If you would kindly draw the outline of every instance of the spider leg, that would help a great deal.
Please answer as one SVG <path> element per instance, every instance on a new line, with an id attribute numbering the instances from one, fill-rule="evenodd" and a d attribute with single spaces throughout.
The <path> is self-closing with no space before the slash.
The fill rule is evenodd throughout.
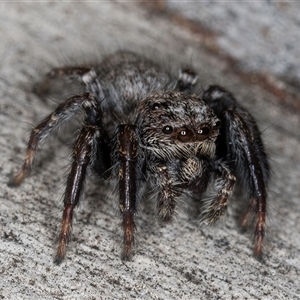
<path id="1" fill-rule="evenodd" d="M 228 205 L 228 198 L 232 193 L 236 179 L 230 170 L 223 164 L 217 161 L 215 164 L 215 172 L 218 177 L 215 184 L 218 191 L 218 193 L 216 197 L 204 213 L 204 217 L 210 225 L 215 222 L 219 219 L 226 213 Z"/>
<path id="2" fill-rule="evenodd" d="M 95 97 L 90 93 L 85 93 L 72 97 L 57 107 L 54 112 L 47 117 L 36 127 L 32 131 L 29 139 L 24 161 L 22 166 L 20 170 L 14 177 L 11 183 L 16 186 L 20 185 L 31 169 L 38 146 L 53 130 L 57 128 L 65 122 L 71 117 L 78 111 L 82 108 L 87 109 L 93 108 L 90 118 L 98 119 L 99 113 L 99 105 Z"/>
<path id="3" fill-rule="evenodd" d="M 197 80 L 197 75 L 193 69 L 189 68 L 185 68 L 185 69 L 180 70 L 176 88 L 181 92 L 190 92 L 192 88 L 195 84 Z"/>
<path id="4" fill-rule="evenodd" d="M 101 87 L 97 77 L 98 77 L 96 72 L 93 68 L 89 67 L 77 66 L 73 67 L 71 66 L 67 66 L 65 67 L 61 67 L 52 69 L 48 74 L 45 80 L 45 86 L 49 86 L 49 79 L 57 78 L 62 77 L 74 78 L 78 80 L 81 84 L 86 92 L 90 92 L 97 96 L 100 99 L 104 99 L 104 95 Z"/>
<path id="5" fill-rule="evenodd" d="M 176 199 L 180 196 L 181 192 L 179 190 L 179 185 L 177 181 L 171 176 L 170 172 L 167 167 L 168 166 L 162 165 L 156 165 L 151 167 L 151 171 L 155 176 L 156 183 L 159 188 L 159 192 L 157 200 L 157 208 L 158 216 L 160 221 L 165 222 L 171 221 L 175 211 L 176 207 Z M 178 184 L 178 189 L 177 187 Z"/>
<path id="6" fill-rule="evenodd" d="M 119 168 L 119 208 L 122 215 L 123 237 L 123 243 L 124 245 L 122 257 L 125 260 L 129 260 L 132 254 L 132 249 L 134 241 L 134 234 L 135 228 L 134 215 L 136 211 L 136 201 L 138 186 L 139 173 L 141 169 L 139 165 L 138 150 L 138 139 L 135 125 L 123 124 L 118 126 L 117 138 L 118 137 L 117 143 L 118 153 L 120 163 Z"/>
<path id="7" fill-rule="evenodd" d="M 265 234 L 266 213 L 267 187 L 270 175 L 270 168 L 259 130 L 253 117 L 244 109 L 237 104 L 233 96 L 227 91 L 217 86 L 211 86 L 203 93 L 203 97 L 216 114 L 221 121 L 222 125 L 217 142 L 217 156 L 223 159 L 228 163 L 229 167 L 247 191 L 250 202 L 249 207 L 242 221 L 242 225 L 245 226 L 249 223 L 253 212 L 255 216 L 254 249 L 255 256 L 261 256 L 263 247 L 263 242 Z"/>
<path id="8" fill-rule="evenodd" d="M 254 252 L 256 256 L 261 256 L 263 247 L 263 242 L 265 234 L 266 212 L 267 190 L 267 184 L 269 177 L 269 167 L 265 156 L 265 152 L 263 152 L 261 139 L 258 143 L 253 142 L 254 139 L 252 129 L 245 119 L 245 112 L 238 110 L 234 111 L 229 111 L 226 113 L 226 117 L 233 126 L 238 125 L 240 129 L 236 137 L 242 145 L 231 150 L 232 153 L 241 154 L 241 151 L 244 151 L 243 156 L 244 161 L 237 162 L 243 165 L 237 165 L 237 174 L 242 178 L 243 185 L 247 188 L 250 201 L 249 207 L 242 221 L 242 225 L 247 225 L 250 219 L 251 213 L 253 212 L 255 216 L 254 247 Z"/>
<path id="9" fill-rule="evenodd" d="M 84 66 L 66 66 L 64 67 L 53 68 L 47 75 L 42 82 L 42 83 L 37 86 L 36 89 L 37 94 L 42 95 L 49 91 L 53 79 L 64 77 L 72 79 L 74 78 L 78 80 L 81 84 L 86 92 L 91 92 L 96 95 L 101 99 L 105 98 L 99 83 L 97 74 L 93 68 Z"/>
<path id="10" fill-rule="evenodd" d="M 74 209 L 78 204 L 83 191 L 85 178 L 86 177 L 87 169 L 93 164 L 94 154 L 96 150 L 97 140 L 100 133 L 98 127 L 93 125 L 85 125 L 82 129 L 73 147 L 73 161 L 67 181 L 64 197 L 64 207 L 60 233 L 58 239 L 58 245 L 56 255 L 54 261 L 56 264 L 60 264 L 65 257 L 67 244 L 70 236 Z"/>

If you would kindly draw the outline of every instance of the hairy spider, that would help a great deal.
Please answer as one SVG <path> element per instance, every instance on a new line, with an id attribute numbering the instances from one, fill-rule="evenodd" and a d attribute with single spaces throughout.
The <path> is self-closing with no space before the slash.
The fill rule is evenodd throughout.
<path id="1" fill-rule="evenodd" d="M 132 256 L 134 242 L 136 202 L 143 182 L 150 181 L 157 192 L 157 210 L 160 221 L 168 221 L 172 219 L 178 198 L 184 193 L 189 192 L 200 198 L 201 194 L 206 191 L 209 183 L 214 179 L 217 194 L 204 212 L 204 216 L 208 223 L 212 223 L 219 219 L 227 210 L 228 198 L 231 194 L 237 177 L 241 182 L 250 200 L 249 207 L 242 220 L 242 226 L 248 226 L 254 216 L 254 254 L 261 257 L 265 232 L 267 187 L 270 173 L 268 161 L 259 130 L 252 116 L 236 102 L 232 94 L 218 86 L 211 86 L 197 95 L 193 94 L 196 75 L 194 71 L 188 68 L 181 71 L 178 77 L 172 75 L 151 61 L 131 52 L 121 51 L 107 57 L 97 68 L 87 67 L 70 67 L 56 68 L 49 74 L 50 78 L 65 76 L 78 79 L 83 86 L 84 92 L 74 96 L 62 103 L 31 132 L 24 162 L 19 172 L 13 179 L 13 184 L 17 186 L 21 183 L 31 169 L 38 145 L 55 129 L 72 117 L 79 109 L 85 113 L 82 128 L 73 146 L 71 169 L 67 180 L 64 198 L 64 207 L 55 261 L 60 264 L 66 253 L 66 248 L 70 235 L 74 208 L 78 205 L 88 170 L 92 169 L 104 179 L 118 178 L 119 206 L 122 217 L 123 235 L 123 259 L 128 259 Z"/>

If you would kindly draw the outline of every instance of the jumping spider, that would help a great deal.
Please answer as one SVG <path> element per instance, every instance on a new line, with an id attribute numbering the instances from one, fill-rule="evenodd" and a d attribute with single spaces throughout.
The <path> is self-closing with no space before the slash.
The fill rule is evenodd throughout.
<path id="1" fill-rule="evenodd" d="M 55 129 L 71 118 L 78 111 L 84 111 L 84 119 L 82 127 L 73 147 L 71 169 L 67 180 L 64 198 L 64 207 L 55 262 L 60 263 L 66 255 L 66 248 L 70 235 L 74 208 L 78 205 L 88 170 L 92 169 L 104 179 L 118 179 L 119 207 L 122 216 L 123 236 L 123 259 L 129 259 L 133 251 L 136 204 L 142 184 L 149 179 L 153 187 L 157 192 L 157 215 L 162 222 L 171 220 L 176 207 L 176 202 L 183 193 L 188 192 L 200 198 L 214 178 L 217 194 L 204 212 L 204 216 L 208 223 L 215 223 L 227 210 L 228 198 L 231 194 L 237 177 L 245 190 L 250 201 L 249 207 L 242 220 L 242 226 L 247 226 L 254 218 L 254 254 L 259 257 L 262 253 L 265 230 L 267 187 L 270 171 L 267 156 L 261 139 L 261 135 L 253 117 L 237 103 L 232 94 L 218 86 L 211 86 L 196 95 L 193 91 L 197 76 L 194 71 L 188 68 L 182 70 L 177 78 L 146 58 L 130 52 L 121 51 L 107 57 L 96 69 L 89 67 L 70 67 L 56 68 L 49 74 L 50 78 L 65 76 L 78 79 L 82 85 L 84 92 L 72 97 L 61 104 L 32 131 L 27 148 L 24 162 L 18 174 L 13 177 L 13 184 L 17 186 L 24 180 L 32 166 L 38 145 Z"/>

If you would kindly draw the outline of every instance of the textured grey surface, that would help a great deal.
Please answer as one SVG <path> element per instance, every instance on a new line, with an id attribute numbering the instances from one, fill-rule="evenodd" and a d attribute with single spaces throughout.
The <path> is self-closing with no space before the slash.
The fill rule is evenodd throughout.
<path id="1" fill-rule="evenodd" d="M 300 79 L 300 55 L 298 49 L 300 37 L 299 13 L 300 7 L 300 3 L 296 1 L 274 1 L 262 0 L 260 1 L 241 1 L 239 4 L 226 1 L 214 2 L 195 2 L 167 1 L 169 9 L 178 11 L 187 18 L 197 21 L 216 34 L 216 42 L 222 50 L 241 62 L 241 67 L 249 71 L 261 73 L 270 73 L 282 79 L 289 79 L 295 81 Z"/>
<path id="2" fill-rule="evenodd" d="M 299 198 L 300 160 L 299 115 L 277 106 L 277 98 L 255 84 L 247 85 L 239 78 L 229 72 L 223 73 L 220 61 L 202 49 L 200 40 L 187 30 L 136 4 L 109 3 L 30 3 L 0 4 L 0 127 L 0 240 L 0 295 L 5 299 L 244 299 L 299 299 L 300 253 L 300 209 Z M 71 92 L 65 90 L 54 98 L 43 99 L 32 93 L 33 87 L 52 66 L 58 66 L 67 62 L 88 61 L 120 47 L 132 48 L 161 57 L 176 69 L 179 63 L 192 61 L 199 72 L 201 84 L 219 83 L 231 90 L 243 104 L 256 116 L 272 159 L 274 175 L 270 188 L 268 226 L 268 233 L 263 262 L 259 262 L 252 257 L 251 233 L 240 234 L 238 220 L 246 201 L 240 195 L 236 194 L 227 218 L 214 227 L 200 226 L 196 203 L 189 201 L 187 206 L 173 223 L 161 229 L 156 220 L 153 200 L 141 202 L 138 217 L 138 241 L 134 261 L 125 263 L 120 260 L 120 244 L 119 219 L 116 212 L 116 199 L 109 194 L 108 186 L 91 177 L 88 181 L 84 199 L 78 211 L 72 239 L 65 262 L 60 266 L 53 266 L 54 240 L 61 213 L 61 196 L 69 164 L 68 157 L 72 134 L 64 129 L 41 148 L 31 174 L 19 188 L 11 188 L 7 186 L 12 170 L 20 165 L 30 129 Z"/>

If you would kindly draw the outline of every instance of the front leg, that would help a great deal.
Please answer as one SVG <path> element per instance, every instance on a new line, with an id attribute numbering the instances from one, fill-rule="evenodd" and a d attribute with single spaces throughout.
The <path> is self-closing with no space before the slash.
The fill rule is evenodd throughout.
<path id="1" fill-rule="evenodd" d="M 173 216 L 175 211 L 177 198 L 181 195 L 180 189 L 180 183 L 171 173 L 175 174 L 165 165 L 161 164 L 158 164 L 151 166 L 150 170 L 154 174 L 155 178 L 155 182 L 159 189 L 157 203 L 157 210 L 159 219 L 164 222 L 167 222 L 171 220 Z"/>
<path id="2" fill-rule="evenodd" d="M 235 177 L 225 165 L 219 161 L 212 161 L 208 159 L 200 159 L 195 156 L 179 162 L 178 168 L 177 168 L 181 184 L 179 185 L 183 188 L 187 189 L 197 195 L 200 195 L 207 190 L 208 185 L 213 175 L 216 177 L 215 185 L 218 193 L 214 200 L 211 202 L 203 213 L 203 219 L 210 224 L 215 222 L 222 216 L 224 215 L 227 209 L 228 199 L 232 192 L 235 182 Z"/>
<path id="3" fill-rule="evenodd" d="M 128 260 L 132 255 L 132 248 L 134 241 L 134 235 L 135 227 L 134 216 L 136 209 L 136 202 L 138 186 L 139 174 L 141 170 L 139 166 L 138 153 L 138 140 L 135 125 L 123 124 L 118 126 L 117 139 L 118 160 L 120 161 L 118 173 L 119 179 L 119 208 L 122 215 L 123 235 L 123 239 L 124 247 L 122 257 L 124 260 Z"/>
<path id="4" fill-rule="evenodd" d="M 226 213 L 228 205 L 228 198 L 232 193 L 236 179 L 230 170 L 223 164 L 218 160 L 214 165 L 214 172 L 216 177 L 215 186 L 218 192 L 214 200 L 209 204 L 207 208 L 203 213 L 203 220 L 207 221 L 210 224 L 214 223 L 222 217 Z"/>
<path id="5" fill-rule="evenodd" d="M 170 221 L 175 212 L 177 200 L 185 189 L 198 195 L 203 193 L 206 190 L 211 177 L 210 174 L 212 170 L 212 164 L 207 160 L 202 160 L 195 156 L 188 157 L 190 158 L 180 160 L 176 159 L 165 164 L 156 164 L 151 167 L 151 172 L 155 175 L 156 185 L 159 186 L 159 194 L 157 202 L 157 209 L 159 217 L 161 221 Z"/>

